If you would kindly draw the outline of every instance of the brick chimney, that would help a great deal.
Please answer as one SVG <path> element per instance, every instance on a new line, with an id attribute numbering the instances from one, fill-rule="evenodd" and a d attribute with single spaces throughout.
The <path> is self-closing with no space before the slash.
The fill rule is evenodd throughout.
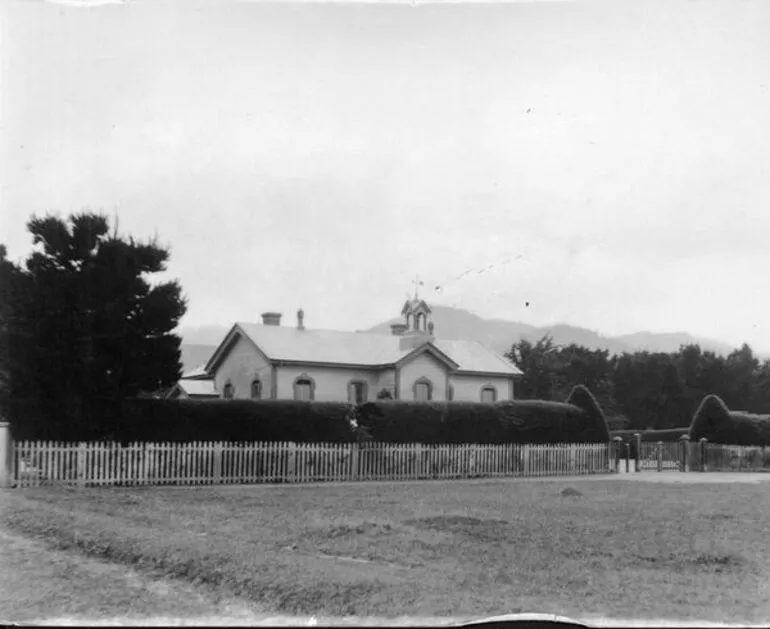
<path id="1" fill-rule="evenodd" d="M 280 326 L 280 322 L 282 315 L 281 313 L 273 312 L 266 312 L 262 313 L 263 325 L 267 325 Z"/>
<path id="2" fill-rule="evenodd" d="M 299 330 L 303 330 L 305 329 L 304 322 L 304 313 L 303 309 L 300 308 L 297 312 L 297 329 Z"/>
<path id="3" fill-rule="evenodd" d="M 390 325 L 391 329 L 392 335 L 398 336 L 402 336 L 406 330 L 407 327 L 405 323 L 395 323 Z"/>

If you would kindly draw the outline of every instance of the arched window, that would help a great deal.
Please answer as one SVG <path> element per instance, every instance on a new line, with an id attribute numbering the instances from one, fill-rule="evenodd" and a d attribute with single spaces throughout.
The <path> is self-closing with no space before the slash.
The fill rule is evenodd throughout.
<path id="1" fill-rule="evenodd" d="M 234 387 L 231 382 L 227 382 L 223 388 L 222 397 L 225 399 L 234 399 Z"/>
<path id="2" fill-rule="evenodd" d="M 368 383 L 360 380 L 351 380 L 348 384 L 348 401 L 352 404 L 360 404 L 366 401 L 368 396 Z"/>
<path id="3" fill-rule="evenodd" d="M 315 383 L 310 377 L 305 374 L 303 374 L 294 380 L 294 399 L 297 400 L 312 401 L 314 398 Z"/>
<path id="4" fill-rule="evenodd" d="M 408 313 L 406 316 L 406 321 L 407 331 L 411 330 L 413 318 L 412 314 Z"/>
<path id="5" fill-rule="evenodd" d="M 257 400 L 262 398 L 262 383 L 259 377 L 255 377 L 251 384 L 251 398 Z"/>
<path id="6" fill-rule="evenodd" d="M 424 313 L 419 313 L 416 317 L 415 329 L 419 331 L 424 331 L 426 328 L 426 318 Z"/>
<path id="7" fill-rule="evenodd" d="M 433 386 L 431 381 L 424 377 L 422 377 L 415 381 L 413 388 L 414 394 L 414 399 L 417 401 L 428 401 L 432 400 L 432 394 Z"/>
<path id="8" fill-rule="evenodd" d="M 497 399 L 497 395 L 496 388 L 490 385 L 482 386 L 480 396 L 481 398 L 481 402 L 490 403 L 494 403 Z"/>

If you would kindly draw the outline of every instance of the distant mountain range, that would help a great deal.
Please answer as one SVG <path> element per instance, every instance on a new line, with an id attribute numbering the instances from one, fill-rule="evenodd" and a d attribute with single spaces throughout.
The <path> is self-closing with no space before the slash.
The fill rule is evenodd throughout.
<path id="1" fill-rule="evenodd" d="M 441 306 L 432 306 L 436 337 L 443 339 L 461 339 L 476 340 L 501 353 L 508 351 L 513 343 L 521 339 L 533 342 L 549 334 L 557 345 L 577 344 L 594 349 L 601 349 L 616 353 L 640 351 L 663 352 L 676 352 L 682 344 L 698 344 L 702 349 L 728 355 L 735 347 L 721 341 L 694 336 L 685 332 L 663 333 L 641 332 L 614 337 L 606 336 L 585 328 L 561 324 L 539 327 L 528 324 L 498 319 L 485 319 L 463 309 Z M 206 362 L 230 327 L 212 325 L 197 327 L 181 327 L 178 332 L 182 337 L 182 367 L 187 371 Z M 363 331 L 390 334 L 390 324 L 402 321 L 395 318 Z"/>

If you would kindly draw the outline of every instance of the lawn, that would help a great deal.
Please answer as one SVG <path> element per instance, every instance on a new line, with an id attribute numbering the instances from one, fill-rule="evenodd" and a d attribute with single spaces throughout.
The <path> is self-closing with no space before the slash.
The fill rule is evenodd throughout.
<path id="1" fill-rule="evenodd" d="M 567 479 L 538 481 L 515 480 L 345 484 L 305 486 L 111 489 L 36 489 L 4 493 L 0 523 L 9 530 L 45 541 L 52 549 L 71 550 L 129 566 L 141 573 L 178 579 L 209 592 L 254 603 L 274 612 L 334 616 L 439 616 L 474 617 L 521 611 L 554 613 L 579 618 L 598 616 L 619 618 L 761 622 L 770 618 L 770 542 L 767 535 L 770 500 L 766 484 L 673 484 Z M 577 488 L 581 495 L 562 495 L 566 487 Z"/>
<path id="2" fill-rule="evenodd" d="M 249 620 L 259 617 L 259 609 L 250 609 L 239 601 L 230 601 L 211 595 L 179 580 L 153 579 L 121 565 L 102 561 L 73 552 L 51 550 L 36 540 L 2 531 L 0 535 L 0 591 L 0 623 L 54 623 L 58 625 L 69 625 L 82 618 L 87 620 L 76 624 L 89 625 L 105 619 L 114 623 L 117 619 L 146 618 L 149 609 L 153 619 L 173 619 L 195 617 L 208 620 L 219 617 Z M 158 620 L 145 625 L 169 624 Z"/>

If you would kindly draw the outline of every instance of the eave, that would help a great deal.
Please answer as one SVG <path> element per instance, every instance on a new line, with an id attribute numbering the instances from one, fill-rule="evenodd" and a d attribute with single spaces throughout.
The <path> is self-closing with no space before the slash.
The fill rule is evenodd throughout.
<path id="1" fill-rule="evenodd" d="M 467 370 L 459 370 L 459 369 L 454 372 L 455 375 L 462 376 L 472 376 L 499 377 L 514 379 L 522 378 L 523 374 L 521 373 L 517 374 L 508 372 L 481 371 Z"/>

